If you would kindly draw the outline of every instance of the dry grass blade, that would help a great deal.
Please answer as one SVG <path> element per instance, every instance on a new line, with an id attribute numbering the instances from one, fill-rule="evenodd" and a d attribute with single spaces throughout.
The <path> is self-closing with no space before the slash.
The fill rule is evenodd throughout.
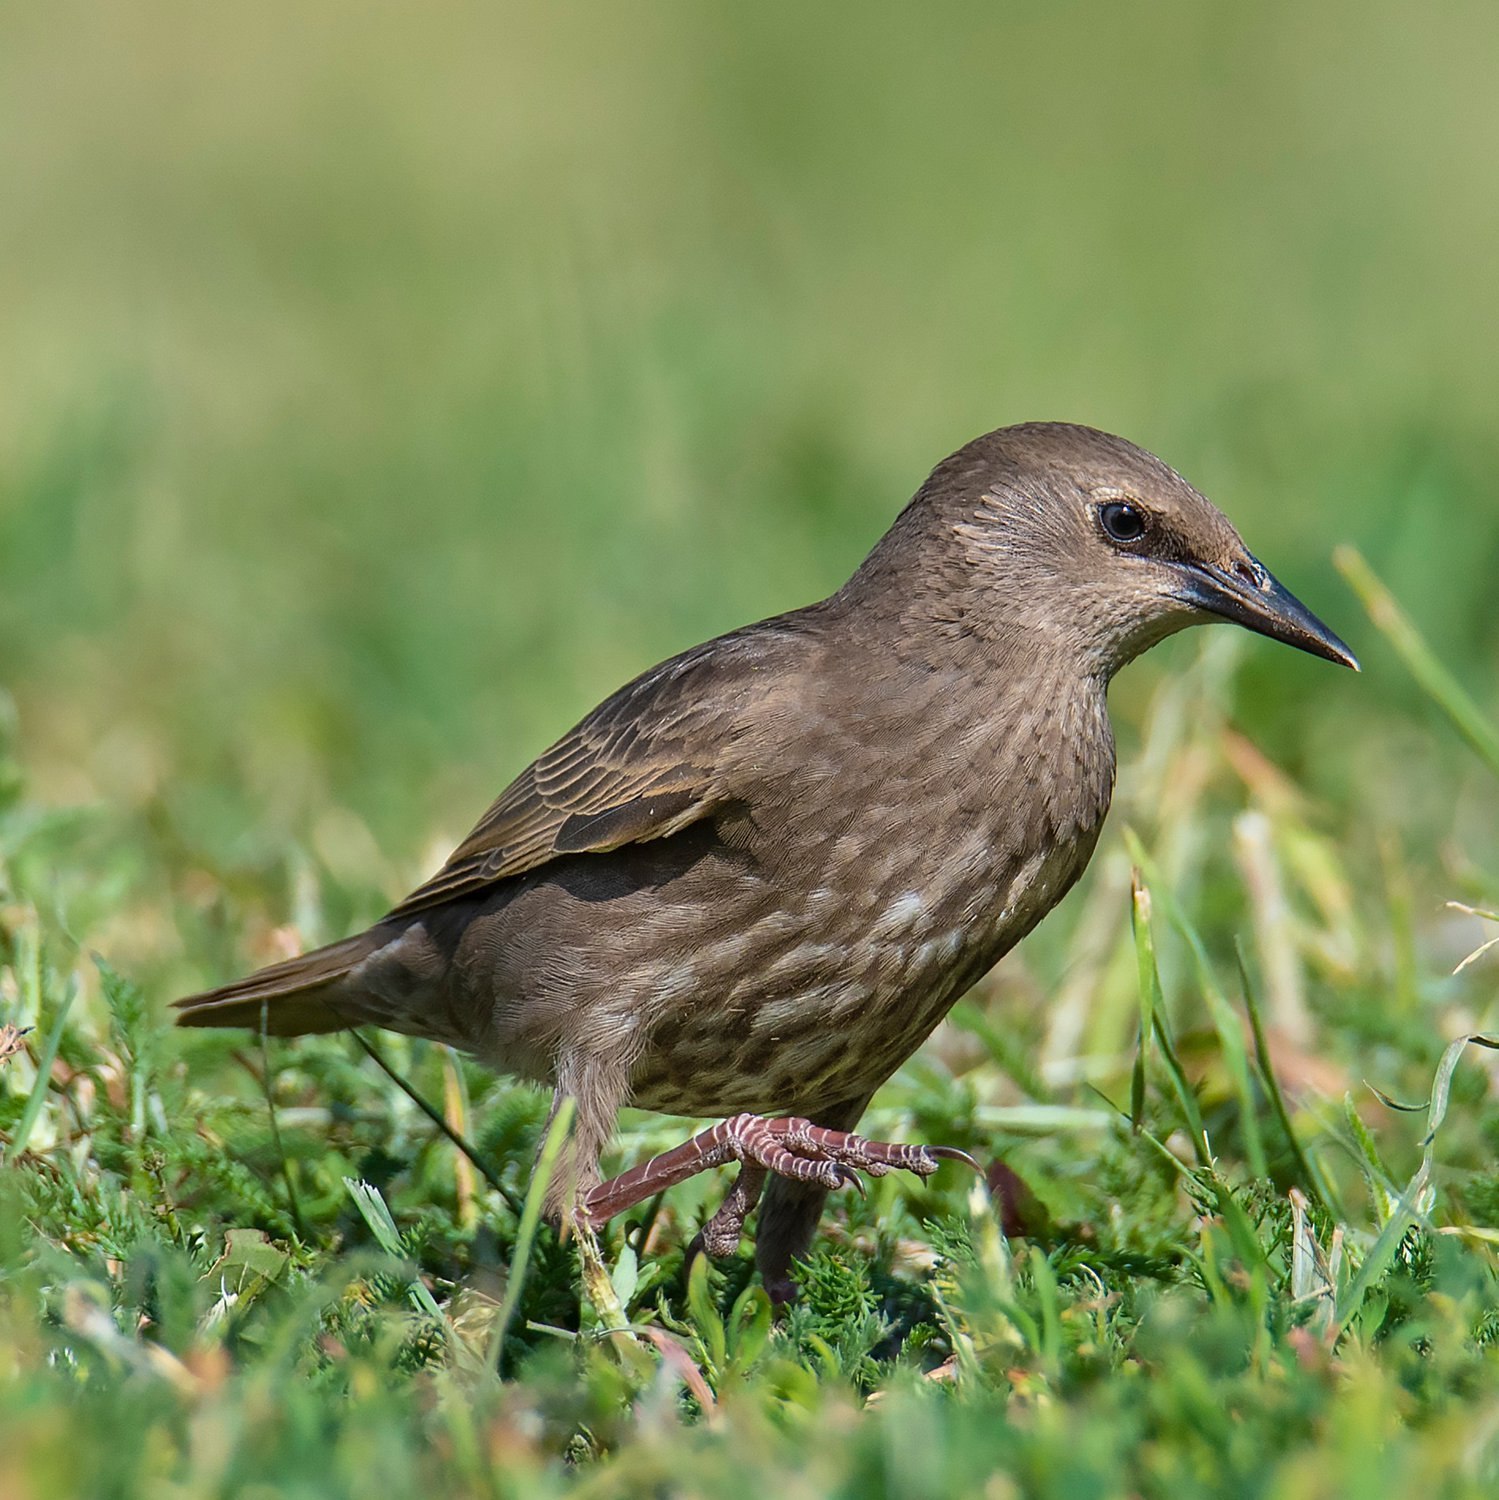
<path id="1" fill-rule="evenodd" d="M 1499 935 L 1484 942 L 1462 959 L 1452 971 L 1454 976 L 1462 972 L 1489 952 L 1499 945 Z M 1473 907 L 1461 902 L 1449 901 L 1446 908 L 1487 921 L 1499 922 L 1499 913 Z"/>
<path id="2" fill-rule="evenodd" d="M 1137 869 L 1132 875 L 1132 899 L 1131 916 L 1138 970 L 1140 1013 L 1139 1041 L 1131 1079 L 1130 1112 L 1131 1127 L 1137 1132 L 1142 1128 L 1146 1085 L 1146 1057 L 1152 1033 L 1160 986 L 1154 958 L 1150 919 L 1150 897 Z"/>
<path id="3" fill-rule="evenodd" d="M 717 1416 L 717 1401 L 703 1373 L 680 1343 L 662 1328 L 646 1326 L 638 1330 L 639 1334 L 657 1350 L 665 1367 L 684 1385 L 697 1402 L 706 1419 L 711 1422 Z"/>

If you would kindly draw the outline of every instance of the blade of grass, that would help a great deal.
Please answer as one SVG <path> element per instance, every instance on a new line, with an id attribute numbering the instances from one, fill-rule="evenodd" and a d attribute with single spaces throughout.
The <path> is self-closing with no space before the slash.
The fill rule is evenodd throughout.
<path id="1" fill-rule="evenodd" d="M 469 1126 L 470 1106 L 467 1088 L 459 1056 L 452 1047 L 444 1045 L 439 1048 L 442 1065 L 444 1092 L 444 1117 L 457 1135 L 466 1140 Z M 466 1152 L 457 1151 L 454 1158 L 455 1191 L 459 1224 L 467 1228 L 477 1223 L 478 1215 L 474 1184 L 474 1164 Z"/>
<path id="2" fill-rule="evenodd" d="M 1196 1096 L 1175 1051 L 1172 1038 L 1162 1013 L 1158 1010 L 1155 1016 L 1155 1032 L 1157 1042 L 1173 1083 L 1173 1087 L 1187 1122 L 1188 1130 L 1199 1165 L 1211 1170 L 1212 1155 Z"/>
<path id="3" fill-rule="evenodd" d="M 1399 1190 L 1381 1157 L 1373 1137 L 1360 1116 L 1351 1093 L 1344 1092 L 1342 1113 L 1347 1130 L 1347 1148 L 1364 1177 L 1381 1224 L 1387 1219 L 1399 1197 Z M 1418 1112 L 1425 1108 L 1425 1104 L 1416 1106 L 1411 1112 Z"/>
<path id="4" fill-rule="evenodd" d="M 274 1092 L 274 1084 L 269 1045 L 269 1022 L 268 1003 L 262 1002 L 259 1035 L 262 1066 L 261 1076 L 272 1145 L 279 1161 L 281 1172 L 298 1238 L 306 1243 L 309 1238 L 294 1181 L 280 1131 Z"/>
<path id="5" fill-rule="evenodd" d="M 1030 1266 L 1034 1288 L 1040 1311 L 1040 1352 L 1048 1378 L 1058 1379 L 1061 1373 L 1063 1340 L 1058 1287 L 1055 1273 L 1045 1253 L 1039 1246 L 1032 1245 L 1030 1256 Z"/>
<path id="6" fill-rule="evenodd" d="M 1140 882 L 1137 874 L 1133 883 L 1132 927 L 1140 979 L 1141 1009 L 1141 1042 L 1131 1086 L 1131 1125 L 1138 1133 L 1143 1117 L 1144 1089 L 1144 1060 L 1148 1027 L 1154 1034 L 1188 1128 L 1194 1152 L 1201 1167 L 1211 1168 L 1212 1158 L 1197 1100 L 1178 1058 L 1165 1017 L 1163 996 L 1156 961 L 1149 889 Z"/>
<path id="7" fill-rule="evenodd" d="M 1184 1162 L 1163 1142 L 1148 1129 L 1142 1128 L 1135 1132 L 1131 1126 L 1131 1132 L 1147 1145 L 1185 1182 L 1196 1181 L 1196 1169 Z M 1088 1084 L 1088 1089 L 1093 1093 L 1108 1107 L 1111 1112 L 1125 1122 L 1129 1124 L 1129 1113 L 1113 1101 L 1096 1085 Z"/>
<path id="8" fill-rule="evenodd" d="M 1255 1048 L 1258 1073 L 1276 1119 L 1294 1160 L 1302 1190 L 1314 1196 L 1325 1210 L 1336 1216 L 1322 1174 L 1313 1168 L 1293 1127 L 1287 1106 L 1275 1072 L 1259 1009 L 1257 995 L 1249 975 L 1242 948 L 1236 939 L 1235 950 L 1244 1000 Z"/>
<path id="9" fill-rule="evenodd" d="M 547 1190 L 568 1137 L 576 1107 L 575 1101 L 569 1096 L 563 1096 L 548 1129 L 523 1207 L 512 1255 L 510 1272 L 503 1300 L 495 1321 L 486 1363 L 490 1371 L 499 1372 L 506 1332 L 520 1301 Z"/>
<path id="10" fill-rule="evenodd" d="M 1146 1057 L 1151 1036 L 1154 1030 L 1154 1016 L 1160 988 L 1154 955 L 1150 916 L 1150 894 L 1141 884 L 1138 868 L 1132 872 L 1131 924 L 1136 956 L 1140 1018 L 1137 1050 L 1131 1077 L 1130 1118 L 1132 1129 L 1137 1132 L 1142 1128 L 1146 1086 Z"/>
<path id="11" fill-rule="evenodd" d="M 1260 1178 L 1268 1175 L 1268 1165 L 1258 1120 L 1258 1102 L 1255 1097 L 1242 1024 L 1214 977 L 1201 936 L 1161 880 L 1159 872 L 1134 831 L 1126 827 L 1125 836 L 1132 858 L 1145 872 L 1152 889 L 1160 892 L 1162 907 L 1170 921 L 1185 940 L 1192 955 L 1199 985 L 1219 1040 L 1220 1051 L 1238 1097 L 1246 1153 L 1251 1171 Z"/>
<path id="12" fill-rule="evenodd" d="M 388 1206 L 377 1188 L 362 1180 L 344 1177 L 344 1186 L 382 1250 L 394 1260 L 404 1262 L 410 1260 Z M 470 1374 L 475 1374 L 482 1368 L 474 1350 L 460 1335 L 445 1311 L 437 1302 L 419 1271 L 414 1271 L 407 1284 L 407 1295 L 415 1308 L 441 1325 L 450 1351 L 460 1366 Z"/>
<path id="13" fill-rule="evenodd" d="M 1482 943 L 1459 962 L 1452 971 L 1455 976 L 1479 960 L 1487 953 L 1499 945 L 1499 936 Z M 1499 923 L 1499 914 L 1456 901 L 1447 901 L 1447 908 L 1486 921 Z"/>
<path id="14" fill-rule="evenodd" d="M 392 1215 L 380 1192 L 368 1182 L 350 1177 L 344 1177 L 344 1186 L 383 1252 L 394 1260 L 405 1261 L 409 1259 Z M 419 1276 L 413 1276 L 408 1287 L 408 1295 L 416 1308 L 441 1321 L 443 1315 L 430 1290 Z"/>
<path id="15" fill-rule="evenodd" d="M 1412 676 L 1494 774 L 1499 777 L 1499 730 L 1427 644 L 1424 638 L 1358 550 L 1345 544 L 1334 552 L 1334 563 L 1359 598 L 1374 625 L 1389 641 Z"/>
<path id="16" fill-rule="evenodd" d="M 474 1166 L 517 1216 L 523 1212 L 523 1203 L 498 1177 L 488 1166 L 475 1148 L 449 1123 L 444 1114 L 429 1102 L 390 1065 L 375 1045 L 356 1028 L 348 1033 L 385 1074 L 427 1117 Z"/>
<path id="17" fill-rule="evenodd" d="M 12 1138 L 6 1158 L 8 1164 L 17 1161 L 25 1149 L 50 1089 L 52 1069 L 58 1053 L 69 1013 L 78 991 L 76 980 L 70 979 L 64 991 L 57 1015 L 47 1035 L 37 1062 L 36 1079 Z"/>

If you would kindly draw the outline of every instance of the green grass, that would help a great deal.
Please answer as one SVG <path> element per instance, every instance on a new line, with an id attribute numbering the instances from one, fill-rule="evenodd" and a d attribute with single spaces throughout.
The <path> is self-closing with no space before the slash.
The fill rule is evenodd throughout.
<path id="1" fill-rule="evenodd" d="M 1499 1477 L 1499 1122 L 1492 1087 L 1495 953 L 1452 971 L 1499 930 L 1499 699 L 1493 349 L 1491 13 L 1465 6 L 1098 7 L 712 8 L 665 2 L 631 8 L 173 7 L 162 1 L 100 13 L 14 8 L 0 18 L 0 303 L 0 1029 L 0 1168 L 0 1497 L 79 1495 L 1157 1495 L 1491 1494 Z M 774 1323 L 743 1258 L 684 1275 L 682 1251 L 722 1188 L 700 1178 L 579 1248 L 526 1217 L 547 1102 L 431 1045 L 371 1037 L 391 1069 L 477 1150 L 477 1164 L 349 1037 L 285 1043 L 169 1030 L 168 999 L 371 919 L 427 872 L 524 761 L 627 675 L 692 641 L 834 588 L 937 457 L 983 428 L 1038 415 L 1094 421 L 1150 444 L 1222 502 L 1269 565 L 1356 646 L 1362 678 L 1221 629 L 1171 641 L 1114 689 L 1123 760 L 1116 808 L 1087 880 L 875 1100 L 871 1129 L 973 1150 L 1022 1233 L 956 1167 L 836 1202 L 791 1315 Z M 681 1138 L 684 1121 L 625 1118 L 612 1158 L 621 1166 Z"/>

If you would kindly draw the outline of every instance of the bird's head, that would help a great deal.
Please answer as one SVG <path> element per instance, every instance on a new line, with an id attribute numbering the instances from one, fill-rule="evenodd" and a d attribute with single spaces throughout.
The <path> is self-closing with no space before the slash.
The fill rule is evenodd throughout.
<path id="1" fill-rule="evenodd" d="M 1035 423 L 999 430 L 976 440 L 939 465 L 891 533 L 935 563 L 949 610 L 956 581 L 964 615 L 950 623 L 979 633 L 986 624 L 1081 654 L 1091 668 L 1107 676 L 1151 645 L 1187 625 L 1225 619 L 1338 664 L 1358 669 L 1352 651 L 1260 564 L 1222 513 L 1167 465 L 1133 444 L 1093 429 L 1069 424 Z M 883 573 L 880 548 L 865 567 Z"/>

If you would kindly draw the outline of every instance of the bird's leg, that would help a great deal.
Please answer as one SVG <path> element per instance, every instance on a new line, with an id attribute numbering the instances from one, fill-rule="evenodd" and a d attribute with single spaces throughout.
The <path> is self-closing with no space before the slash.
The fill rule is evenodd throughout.
<path id="1" fill-rule="evenodd" d="M 924 1178 L 936 1172 L 939 1158 L 960 1159 L 977 1168 L 970 1157 L 953 1149 L 871 1141 L 847 1131 L 825 1127 L 800 1117 L 765 1118 L 742 1113 L 718 1123 L 676 1147 L 592 1189 L 584 1198 L 584 1208 L 591 1222 L 599 1224 L 636 1203 L 701 1172 L 736 1160 L 798 1183 L 815 1184 L 825 1190 L 858 1183 L 858 1170 L 880 1177 L 893 1168 L 907 1169 Z"/>
<path id="2" fill-rule="evenodd" d="M 731 1256 L 739 1245 L 745 1220 L 759 1202 L 767 1174 L 767 1169 L 746 1161 L 718 1210 L 696 1237 L 697 1244 L 711 1257 L 717 1259 Z"/>
<path id="3" fill-rule="evenodd" d="M 771 1181 L 760 1206 L 756 1229 L 755 1260 L 763 1284 L 773 1303 L 783 1306 L 795 1298 L 796 1284 L 792 1276 L 792 1264 L 809 1251 L 825 1206 L 828 1191 L 819 1184 L 801 1183 L 778 1177 Z M 869 1094 L 823 1106 L 812 1112 L 815 1123 L 830 1129 L 853 1130 L 868 1104 Z"/>
<path id="4" fill-rule="evenodd" d="M 736 1152 L 728 1130 L 739 1121 L 757 1117 L 740 1116 L 723 1121 L 683 1143 L 593 1188 L 584 1198 L 584 1208 L 590 1220 L 599 1225 L 635 1204 L 699 1173 L 745 1157 Z"/>

